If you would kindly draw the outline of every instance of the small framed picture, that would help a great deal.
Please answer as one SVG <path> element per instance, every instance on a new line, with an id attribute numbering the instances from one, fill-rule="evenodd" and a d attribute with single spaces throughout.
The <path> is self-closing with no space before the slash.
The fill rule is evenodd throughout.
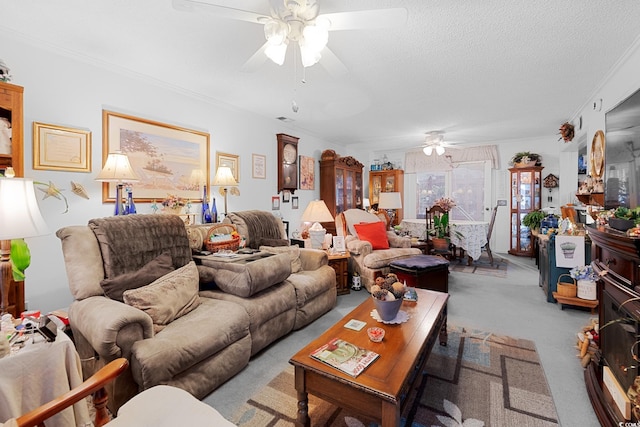
<path id="1" fill-rule="evenodd" d="M 293 196 L 291 200 L 292 205 L 292 209 L 298 209 L 299 207 L 299 201 L 298 196 Z"/>
<path id="2" fill-rule="evenodd" d="M 279 210 L 280 208 L 280 197 L 278 196 L 272 196 L 272 210 Z"/>
<path id="3" fill-rule="evenodd" d="M 285 203 L 289 203 L 291 198 L 291 192 L 287 190 L 283 190 L 282 197 L 282 202 Z"/>
<path id="4" fill-rule="evenodd" d="M 252 154 L 252 178 L 259 179 L 266 179 L 266 155 Z"/>
<path id="5" fill-rule="evenodd" d="M 346 252 L 346 248 L 345 243 L 344 236 L 333 236 L 333 248 L 334 252 L 342 252 L 340 253 Z"/>

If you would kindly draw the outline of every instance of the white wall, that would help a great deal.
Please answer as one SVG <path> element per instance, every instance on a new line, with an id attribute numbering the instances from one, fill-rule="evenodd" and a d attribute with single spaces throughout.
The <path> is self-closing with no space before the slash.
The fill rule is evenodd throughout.
<path id="1" fill-rule="evenodd" d="M 27 239 L 32 255 L 32 263 L 26 272 L 26 297 L 30 308 L 47 311 L 68 306 L 72 299 L 68 289 L 60 243 L 54 232 L 67 225 L 84 225 L 91 218 L 113 215 L 113 203 L 102 204 L 101 184 L 93 179 L 102 168 L 102 109 L 108 109 L 210 133 L 210 157 L 211 175 L 215 172 L 215 151 L 240 155 L 240 197 L 228 196 L 229 211 L 252 209 L 271 210 L 271 197 L 276 195 L 276 133 L 285 133 L 300 137 L 299 154 L 319 159 L 322 151 L 330 148 L 346 156 L 346 149 L 291 128 L 276 120 L 257 116 L 207 100 L 195 98 L 152 81 L 122 72 L 111 71 L 59 54 L 55 54 L 17 40 L 12 34 L 0 32 L 2 43 L 2 58 L 11 69 L 13 83 L 24 87 L 25 176 L 44 182 L 51 181 L 62 190 L 69 202 L 69 212 L 63 214 L 64 203 L 51 197 L 40 201 L 40 206 L 51 232 L 48 236 Z M 33 121 L 92 130 L 92 173 L 78 173 L 32 170 L 33 151 L 32 126 Z M 290 232 L 299 227 L 299 219 L 308 202 L 319 197 L 319 169 L 317 165 L 315 190 L 296 191 L 295 195 L 299 196 L 299 210 L 291 210 L 291 203 L 281 203 L 282 218 L 290 221 Z M 267 180 L 252 179 L 251 174 L 251 153 L 267 155 Z M 82 184 L 90 194 L 90 201 L 73 195 L 70 190 L 70 180 Z M 151 213 L 150 205 L 137 203 L 138 213 Z M 218 211 L 223 211 L 223 198 L 216 193 Z M 194 210 L 199 211 L 200 205 L 194 205 Z"/>

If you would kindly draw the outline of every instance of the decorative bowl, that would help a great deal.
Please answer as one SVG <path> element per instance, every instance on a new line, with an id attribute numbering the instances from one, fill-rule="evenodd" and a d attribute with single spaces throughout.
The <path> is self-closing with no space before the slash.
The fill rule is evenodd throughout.
<path id="1" fill-rule="evenodd" d="M 371 327 L 367 329 L 367 333 L 369 337 L 370 340 L 374 342 L 381 342 L 383 339 L 385 334 L 385 330 L 383 328 L 377 327 Z"/>

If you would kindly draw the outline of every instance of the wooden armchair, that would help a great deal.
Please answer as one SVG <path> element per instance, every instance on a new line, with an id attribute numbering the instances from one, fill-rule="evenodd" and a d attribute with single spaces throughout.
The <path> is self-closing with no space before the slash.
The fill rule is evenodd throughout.
<path id="1" fill-rule="evenodd" d="M 235 425 L 225 419 L 215 409 L 200 401 L 187 392 L 176 387 L 161 385 L 150 388 L 137 395 L 119 408 L 116 419 L 110 420 L 106 407 L 107 398 L 104 386 L 126 370 L 129 364 L 126 358 L 118 358 L 103 367 L 79 386 L 59 397 L 15 419 L 9 419 L 3 427 L 45 427 L 45 421 L 59 412 L 80 401 L 93 393 L 94 405 L 96 409 L 95 426 L 126 427 L 146 425 L 160 426 L 192 425 L 218 427 L 229 427 Z"/>

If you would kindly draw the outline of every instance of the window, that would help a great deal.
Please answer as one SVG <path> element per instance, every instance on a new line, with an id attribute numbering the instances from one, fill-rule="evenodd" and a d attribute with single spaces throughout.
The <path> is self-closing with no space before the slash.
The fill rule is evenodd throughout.
<path id="1" fill-rule="evenodd" d="M 426 209 L 431 207 L 438 198 L 449 197 L 455 201 L 457 206 L 453 210 L 451 214 L 451 220 L 470 220 L 483 221 L 485 214 L 485 208 L 490 202 L 490 195 L 485 189 L 487 178 L 488 165 L 484 162 L 460 163 L 450 171 L 438 171 L 417 173 L 416 210 L 416 218 L 425 218 Z"/>

